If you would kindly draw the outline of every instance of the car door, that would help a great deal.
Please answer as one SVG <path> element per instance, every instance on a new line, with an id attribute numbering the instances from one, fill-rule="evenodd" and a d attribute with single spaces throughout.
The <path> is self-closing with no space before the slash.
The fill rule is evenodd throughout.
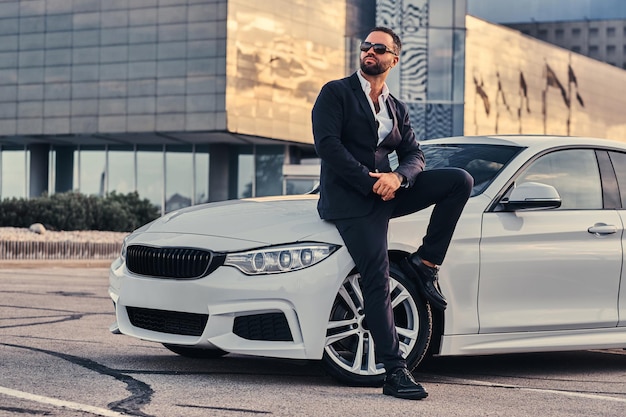
<path id="1" fill-rule="evenodd" d="M 478 302 L 480 333 L 598 328 L 616 326 L 618 320 L 617 301 L 622 263 L 621 243 L 623 227 L 618 210 L 605 208 L 598 160 L 594 149 L 563 149 L 541 155 L 523 169 L 515 179 L 516 185 L 528 182 L 538 182 L 554 186 L 560 194 L 562 205 L 558 209 L 506 212 L 491 211 L 484 213 L 482 236 L 480 247 L 480 270 Z"/>
<path id="2" fill-rule="evenodd" d="M 622 224 L 626 224 L 626 153 L 614 151 L 609 153 L 611 164 L 615 172 L 617 180 L 621 205 L 621 210 L 618 211 L 622 220 Z M 625 327 L 626 323 L 626 272 L 622 272 L 622 276 L 618 301 L 619 311 L 619 319 L 618 326 Z M 626 237 L 622 236 L 622 246 L 626 248 Z M 624 265 L 623 263 L 622 271 L 626 271 L 626 259 Z"/>

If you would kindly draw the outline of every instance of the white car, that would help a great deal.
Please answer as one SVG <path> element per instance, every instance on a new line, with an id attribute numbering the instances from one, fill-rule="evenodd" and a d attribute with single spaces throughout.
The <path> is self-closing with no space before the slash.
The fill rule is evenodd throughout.
<path id="1" fill-rule="evenodd" d="M 449 305 L 444 311 L 433 309 L 397 266 L 399 260 L 420 246 L 431 209 L 392 220 L 389 233 L 390 281 L 397 331 L 411 370 L 427 355 L 472 355 L 626 347 L 626 279 L 621 279 L 624 268 L 623 232 L 626 212 L 626 144 L 601 139 L 537 136 L 493 136 L 437 139 L 421 142 L 429 170 L 449 166 L 465 168 L 475 178 L 475 187 L 458 224 L 448 255 L 440 271 L 440 285 Z M 330 375 L 350 385 L 381 385 L 384 376 L 363 315 L 359 275 L 333 224 L 318 219 L 316 194 L 227 201 L 196 206 L 172 212 L 130 234 L 125 241 L 120 257 L 111 264 L 109 293 L 115 305 L 116 319 L 110 330 L 161 344 L 180 355 L 196 357 L 216 357 L 229 353 L 300 359 L 320 360 Z"/>

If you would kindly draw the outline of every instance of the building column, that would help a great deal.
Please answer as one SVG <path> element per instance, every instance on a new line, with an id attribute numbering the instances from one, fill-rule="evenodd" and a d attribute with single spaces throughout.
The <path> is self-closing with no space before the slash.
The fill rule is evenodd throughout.
<path id="1" fill-rule="evenodd" d="M 63 146 L 61 147 L 55 146 L 55 179 L 54 192 L 59 193 L 68 192 L 73 190 L 73 179 L 74 157 L 75 146 Z"/>
<path id="2" fill-rule="evenodd" d="M 30 157 L 30 170 L 29 197 L 34 198 L 39 197 L 48 191 L 49 173 L 49 158 L 50 144 L 35 144 L 29 145 Z"/>
<path id="3" fill-rule="evenodd" d="M 229 200 L 229 146 L 222 144 L 216 144 L 210 146 L 209 175 L 209 202 Z"/>

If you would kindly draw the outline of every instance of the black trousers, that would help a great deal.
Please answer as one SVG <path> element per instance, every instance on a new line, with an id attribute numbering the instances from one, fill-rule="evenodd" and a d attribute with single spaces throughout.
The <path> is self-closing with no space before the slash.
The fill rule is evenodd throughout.
<path id="1" fill-rule="evenodd" d="M 389 267 L 387 235 L 389 220 L 396 217 L 407 215 L 434 205 L 427 231 L 417 252 L 421 258 L 439 265 L 443 262 L 458 220 L 472 189 L 473 179 L 465 170 L 453 168 L 447 168 L 421 172 L 412 188 L 398 190 L 394 199 L 385 202 L 376 195 L 377 203 L 369 214 L 362 217 L 332 220 L 336 226 L 361 275 L 365 317 L 371 334 L 374 340 L 377 357 L 384 365 L 387 373 L 407 365 L 402 357 L 390 299 L 389 284 Z"/>

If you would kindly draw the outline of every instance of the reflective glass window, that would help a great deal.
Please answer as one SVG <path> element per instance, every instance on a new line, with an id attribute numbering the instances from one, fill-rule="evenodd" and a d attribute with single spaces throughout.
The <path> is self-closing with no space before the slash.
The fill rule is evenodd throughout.
<path id="1" fill-rule="evenodd" d="M 236 178 L 236 182 L 231 182 L 231 187 L 236 187 L 233 194 L 233 192 L 230 193 L 236 198 L 246 198 L 254 196 L 253 190 L 255 173 L 254 170 L 254 163 L 253 146 L 241 146 L 233 148 L 234 154 L 230 163 L 231 173 L 234 171 L 234 176 L 231 174 L 231 178 Z"/>
<path id="2" fill-rule="evenodd" d="M 61 14 L 51 15 L 49 14 L 45 16 L 46 22 L 46 32 L 50 33 L 56 31 L 64 31 L 68 30 L 72 28 L 72 15 L 68 13 L 69 14 Z"/>
<path id="3" fill-rule="evenodd" d="M 455 19 L 454 24 L 455 28 L 465 28 L 465 17 L 467 13 L 467 0 L 454 0 L 454 13 Z"/>
<path id="4" fill-rule="evenodd" d="M 72 36 L 71 32 L 48 32 L 45 36 L 45 40 L 46 48 L 62 48 L 64 47 L 71 48 L 72 44 Z"/>
<path id="5" fill-rule="evenodd" d="M 19 20 L 16 18 L 9 18 L 7 19 L 0 19 L 0 34 L 4 35 L 5 34 L 14 34 L 19 32 Z"/>
<path id="6" fill-rule="evenodd" d="M 74 162 L 74 184 L 78 191 L 84 194 L 91 195 L 103 195 L 105 189 L 106 173 L 105 175 L 106 155 L 103 147 L 91 149 L 82 149 L 75 151 Z"/>
<path id="7" fill-rule="evenodd" d="M 158 36 L 159 42 L 183 41 L 187 39 L 187 31 L 186 24 L 169 24 L 167 25 L 160 25 L 158 28 Z"/>
<path id="8" fill-rule="evenodd" d="M 43 66 L 44 62 L 44 50 L 31 50 L 29 51 L 21 51 L 19 54 L 19 66 L 24 67 Z"/>
<path id="9" fill-rule="evenodd" d="M 282 169 L 284 162 L 284 146 L 257 146 L 255 154 L 255 196 L 269 196 L 282 194 Z"/>
<path id="10" fill-rule="evenodd" d="M 100 24 L 102 28 L 123 27 L 127 26 L 129 18 L 127 11 L 123 10 L 116 11 L 110 11 L 100 13 Z"/>
<path id="11" fill-rule="evenodd" d="M 194 181 L 195 183 L 195 195 L 194 204 L 199 204 L 209 202 L 209 175 L 210 159 L 209 146 L 196 146 L 194 157 L 195 157 L 194 165 L 195 169 Z"/>
<path id="12" fill-rule="evenodd" d="M 139 147 L 137 153 L 137 190 L 141 199 L 146 198 L 156 205 L 162 208 L 163 192 L 164 187 L 163 180 L 163 151 L 161 146 L 147 146 L 145 147 Z"/>
<path id="13" fill-rule="evenodd" d="M 617 179 L 619 187 L 621 200 L 622 208 L 626 208 L 626 154 L 622 153 L 614 152 L 610 152 L 609 154 Z"/>
<path id="14" fill-rule="evenodd" d="M 0 68 L 14 68 L 18 66 L 18 53 L 16 52 L 3 52 L 5 53 L 0 53 Z"/>
<path id="15" fill-rule="evenodd" d="M 23 34 L 19 35 L 19 44 L 20 50 L 43 49 L 45 44 L 45 37 L 43 33 L 34 33 L 32 34 Z"/>
<path id="16" fill-rule="evenodd" d="M 131 26 L 136 26 L 153 24 L 157 23 L 157 8 L 145 8 L 143 9 L 131 10 L 129 13 L 129 22 Z M 139 28 L 131 28 L 131 31 L 134 31 Z M 133 0 L 133 4 L 134 2 L 137 0 Z"/>
<path id="17" fill-rule="evenodd" d="M 157 26 L 134 26 L 129 28 L 129 43 L 142 43 L 157 42 Z"/>
<path id="18" fill-rule="evenodd" d="M 5 35 L 2 35 L 2 42 L 0 42 L 0 51 L 17 51 L 19 42 L 18 41 L 18 36 L 13 35 L 9 36 Z M 0 28 L 2 24 L 0 21 Z M 0 31 L 0 35 L 2 34 Z"/>
<path id="19" fill-rule="evenodd" d="M 135 161 L 133 147 L 109 147 L 108 164 L 108 171 L 107 192 L 116 191 L 117 193 L 126 194 L 135 191 Z"/>
<path id="20" fill-rule="evenodd" d="M 187 42 L 160 42 L 158 46 L 158 59 L 162 60 L 167 59 L 181 59 L 185 58 L 187 53 L 186 48 Z"/>
<path id="21" fill-rule="evenodd" d="M 555 187 L 563 201 L 560 209 L 602 209 L 602 191 L 599 170 L 594 150 L 584 149 L 576 149 L 553 152 L 541 157 L 529 166 L 516 181 L 517 185 L 527 182 L 540 182 Z"/>
<path id="22" fill-rule="evenodd" d="M 423 152 L 428 163 L 426 168 L 427 170 L 447 168 L 452 167 L 465 169 L 474 179 L 474 186 L 472 190 L 472 196 L 479 194 L 484 191 L 506 165 L 522 148 L 512 146 L 472 145 L 461 144 L 449 145 L 432 145 L 425 141 L 423 147 Z"/>
<path id="23" fill-rule="evenodd" d="M 34 17 L 24 17 L 20 18 L 19 28 L 21 33 L 36 33 L 45 31 L 45 20 L 44 16 L 36 16 Z"/>
<path id="24" fill-rule="evenodd" d="M 42 100 L 44 95 L 44 86 L 40 84 L 33 84 L 29 85 L 18 85 L 18 100 L 21 101 Z"/>
<path id="25" fill-rule="evenodd" d="M 87 13 L 73 13 L 73 27 L 76 31 L 76 29 L 84 29 L 97 28 L 100 23 L 100 13 L 96 12 L 91 12 Z"/>
<path id="26" fill-rule="evenodd" d="M 73 2 L 73 10 L 76 12 L 85 12 L 96 11 L 100 10 L 100 4 L 101 0 L 79 0 Z"/>
<path id="27" fill-rule="evenodd" d="M 463 30 L 455 30 L 453 33 L 453 77 L 449 82 L 452 89 L 452 99 L 455 104 L 459 104 L 463 107 L 465 92 L 465 38 L 466 32 Z M 453 120 L 457 123 L 458 122 L 463 123 L 463 118 L 461 112 L 461 118 L 454 117 Z M 462 130 L 461 128 L 460 134 L 462 134 Z"/>
<path id="28" fill-rule="evenodd" d="M 74 47 L 99 45 L 100 30 L 96 29 L 89 29 L 85 30 L 75 30 L 73 33 L 73 43 Z"/>
<path id="29" fill-rule="evenodd" d="M 435 1 L 430 1 L 428 4 L 428 13 L 429 21 L 428 23 L 430 27 L 452 27 L 453 23 L 454 11 L 453 4 L 456 0 L 439 0 Z"/>
<path id="30" fill-rule="evenodd" d="M 165 155 L 166 160 L 165 165 L 165 212 L 169 212 L 192 205 L 193 181 L 194 172 L 193 171 L 193 155 L 191 146 L 168 146 Z"/>
<path id="31" fill-rule="evenodd" d="M 286 180 L 285 190 L 285 194 L 287 195 L 304 194 L 310 191 L 315 187 L 319 180 L 308 178 L 290 178 Z"/>
<path id="32" fill-rule="evenodd" d="M 119 62 L 123 63 L 127 62 L 128 58 L 128 47 L 125 45 L 120 45 L 116 46 L 100 47 L 100 63 L 104 63 Z"/>
<path id="33" fill-rule="evenodd" d="M 453 37 L 454 33 L 450 30 L 436 29 L 429 29 L 428 81 L 428 100 L 438 100 L 451 101 L 452 97 L 452 75 L 454 50 Z"/>
<path id="34" fill-rule="evenodd" d="M 158 20 L 159 24 L 177 23 L 184 22 L 187 18 L 187 7 L 180 5 L 173 7 L 159 7 L 158 12 Z"/>
<path id="35" fill-rule="evenodd" d="M 27 196 L 28 172 L 27 165 L 30 158 L 28 150 L 7 150 L 3 149 L 1 153 L 1 167 L 0 178 L 1 182 L 0 195 L 1 199 L 8 198 L 24 198 Z"/>

